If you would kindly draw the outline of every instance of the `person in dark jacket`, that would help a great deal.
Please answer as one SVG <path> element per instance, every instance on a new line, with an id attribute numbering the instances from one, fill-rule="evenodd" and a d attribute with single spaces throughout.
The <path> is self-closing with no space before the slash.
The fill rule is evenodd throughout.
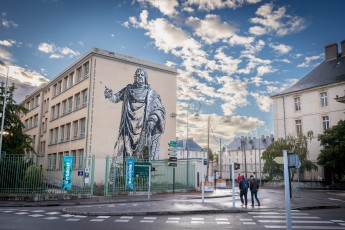
<path id="1" fill-rule="evenodd" d="M 241 203 L 242 203 L 241 207 L 243 207 L 245 205 L 246 208 L 247 206 L 247 194 L 249 186 L 249 183 L 248 182 L 242 174 L 242 178 L 239 184 L 240 194 Z M 244 196 L 244 201 L 243 199 Z"/>
<path id="2" fill-rule="evenodd" d="M 258 207 L 260 207 L 260 202 L 257 196 L 257 193 L 259 189 L 259 184 L 257 180 L 257 178 L 256 180 L 252 174 L 250 177 L 250 185 L 251 197 L 252 207 L 254 207 L 254 198 L 255 198 L 258 204 Z"/>

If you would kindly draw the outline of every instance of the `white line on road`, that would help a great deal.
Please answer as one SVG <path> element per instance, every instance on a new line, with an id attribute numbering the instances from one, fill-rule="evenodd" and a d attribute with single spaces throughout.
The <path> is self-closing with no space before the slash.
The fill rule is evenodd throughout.
<path id="1" fill-rule="evenodd" d="M 345 230 L 345 227 L 341 227 L 325 226 L 292 226 L 293 229 L 317 229 L 334 230 Z M 266 225 L 263 227 L 271 229 L 286 229 L 286 226 L 284 225 L 281 226 L 277 225 L 278 226 L 270 225 Z"/>
<path id="2" fill-rule="evenodd" d="M 191 221 L 191 224 L 204 224 L 204 221 Z"/>
<path id="3" fill-rule="evenodd" d="M 121 223 L 129 222 L 129 219 L 118 219 L 113 222 L 123 222 Z"/>
<path id="4" fill-rule="evenodd" d="M 34 215 L 30 215 L 28 216 L 35 217 L 41 217 L 45 215 L 36 214 L 32 214 Z"/>
<path id="5" fill-rule="evenodd" d="M 293 219 L 292 223 L 297 223 L 312 224 L 333 224 L 333 222 L 329 221 L 294 221 Z M 259 222 L 264 223 L 284 223 L 287 221 L 285 220 L 258 220 Z"/>
<path id="6" fill-rule="evenodd" d="M 133 219 L 133 216 L 121 216 L 120 219 Z"/>
<path id="7" fill-rule="evenodd" d="M 278 219 L 284 219 L 287 217 L 285 216 L 252 216 L 255 218 L 263 218 Z M 319 217 L 311 216 L 294 216 L 291 218 L 296 219 L 320 219 Z"/>
<path id="8" fill-rule="evenodd" d="M 65 220 L 67 221 L 71 221 L 75 222 L 80 220 L 81 219 L 70 218 Z"/>

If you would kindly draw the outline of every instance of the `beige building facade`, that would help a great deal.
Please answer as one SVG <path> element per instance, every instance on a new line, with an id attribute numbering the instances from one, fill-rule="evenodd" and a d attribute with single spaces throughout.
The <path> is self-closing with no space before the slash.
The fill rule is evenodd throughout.
<path id="1" fill-rule="evenodd" d="M 112 103 L 105 99 L 104 92 L 106 87 L 118 92 L 129 84 L 134 84 L 134 74 L 139 67 L 145 69 L 148 75 L 148 84 L 159 94 L 166 113 L 165 129 L 160 139 L 159 159 L 166 158 L 168 151 L 168 142 L 175 139 L 176 127 L 176 82 L 177 72 L 174 68 L 145 61 L 103 50 L 94 48 L 80 58 L 51 81 L 24 99 L 22 104 L 30 111 L 26 114 L 22 114 L 21 119 L 25 125 L 25 132 L 32 137 L 34 150 L 38 155 L 39 164 L 49 170 L 62 170 L 63 164 L 63 156 L 74 156 L 74 169 L 82 169 L 89 158 L 93 155 L 98 159 L 105 159 L 106 155 L 113 156 L 115 143 L 118 136 L 122 110 L 122 102 Z M 97 167 L 102 167 L 103 161 L 96 160 Z M 100 174 L 99 179 L 102 179 Z"/>
<path id="2" fill-rule="evenodd" d="M 300 132 L 306 135 L 308 131 L 312 131 L 314 137 L 308 146 L 309 152 L 308 159 L 315 163 L 320 152 L 321 148 L 320 143 L 317 139 L 318 135 L 323 133 L 325 129 L 337 124 L 340 119 L 345 119 L 345 104 L 341 100 L 345 95 L 345 40 L 341 44 L 342 51 L 338 54 L 338 45 L 335 43 L 325 47 L 325 54 L 326 60 L 309 73 L 294 85 L 288 89 L 276 95 L 272 96 L 274 111 L 274 129 L 276 138 L 284 138 L 288 135 L 294 135 Z M 323 168 L 319 166 L 319 170 L 304 174 L 305 180 L 324 180 L 324 175 Z"/>

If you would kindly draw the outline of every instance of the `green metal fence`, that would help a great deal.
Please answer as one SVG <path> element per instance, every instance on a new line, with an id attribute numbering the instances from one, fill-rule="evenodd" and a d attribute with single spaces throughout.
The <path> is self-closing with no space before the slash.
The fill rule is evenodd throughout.
<path id="1" fill-rule="evenodd" d="M 88 198 L 94 196 L 110 196 L 147 194 L 148 191 L 155 192 L 164 192 L 194 190 L 196 186 L 196 182 L 195 163 L 190 160 L 188 168 L 185 161 L 179 161 L 176 167 L 168 166 L 167 162 L 163 160 L 150 162 L 138 159 L 135 159 L 135 165 L 144 165 L 142 169 L 148 166 L 154 171 L 150 171 L 150 177 L 143 175 L 148 171 L 140 173 L 135 172 L 134 179 L 134 185 L 132 189 L 126 188 L 126 160 L 107 157 L 95 159 L 95 155 L 78 163 L 79 159 L 73 158 L 71 188 L 70 190 L 63 189 L 63 155 L 51 156 L 40 159 L 35 156 L 30 157 L 23 155 L 3 155 L 0 161 L 0 200 L 21 200 L 34 201 L 53 200 L 62 201 L 68 199 L 73 199 Z M 189 183 L 187 187 L 187 175 Z"/>
<path id="2" fill-rule="evenodd" d="M 26 200 L 31 201 L 54 200 L 74 199 L 90 197 L 93 192 L 93 182 L 85 183 L 84 171 L 85 167 L 78 168 L 76 167 L 72 168 L 72 186 L 70 190 L 64 190 L 62 187 L 62 176 L 63 178 L 62 168 L 56 160 L 48 157 L 47 162 L 48 166 L 44 167 L 36 163 L 40 161 L 36 156 L 16 155 L 4 155 L 0 160 L 0 199 L 13 200 Z M 90 157 L 89 161 L 92 162 L 94 159 Z M 56 161 L 55 165 L 51 164 Z"/>
<path id="3" fill-rule="evenodd" d="M 126 160 L 114 158 L 110 160 L 108 156 L 107 167 L 106 172 L 109 171 L 109 177 L 106 173 L 105 181 L 105 189 L 104 196 L 111 195 L 113 196 L 127 194 L 140 194 L 147 193 L 149 189 L 149 182 L 150 184 L 150 192 L 160 192 L 183 191 L 195 189 L 195 164 L 189 161 L 188 174 L 187 173 L 187 167 L 186 162 L 179 162 L 176 167 L 167 166 L 169 165 L 165 160 L 153 161 L 148 162 L 140 159 L 135 159 L 135 164 L 149 164 L 152 170 L 150 173 L 151 178 L 139 176 L 135 171 L 134 185 L 132 190 L 126 187 Z M 187 187 L 187 174 L 189 178 L 189 184 Z"/>

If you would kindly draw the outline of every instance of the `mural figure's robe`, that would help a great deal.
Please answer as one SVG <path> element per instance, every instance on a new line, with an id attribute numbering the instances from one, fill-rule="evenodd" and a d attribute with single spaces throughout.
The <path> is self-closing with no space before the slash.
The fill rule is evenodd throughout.
<path id="1" fill-rule="evenodd" d="M 145 70 L 141 68 L 136 70 L 134 84 L 130 84 L 116 93 L 106 87 L 104 94 L 106 99 L 107 99 L 114 103 L 122 101 L 122 114 L 119 129 L 119 133 L 115 145 L 114 150 L 117 156 L 127 157 L 131 156 L 139 158 L 150 158 L 152 161 L 158 159 L 159 155 L 159 145 L 160 135 L 164 132 L 165 126 L 165 109 L 162 104 L 161 99 L 158 93 L 151 89 L 147 82 L 147 74 Z"/>

